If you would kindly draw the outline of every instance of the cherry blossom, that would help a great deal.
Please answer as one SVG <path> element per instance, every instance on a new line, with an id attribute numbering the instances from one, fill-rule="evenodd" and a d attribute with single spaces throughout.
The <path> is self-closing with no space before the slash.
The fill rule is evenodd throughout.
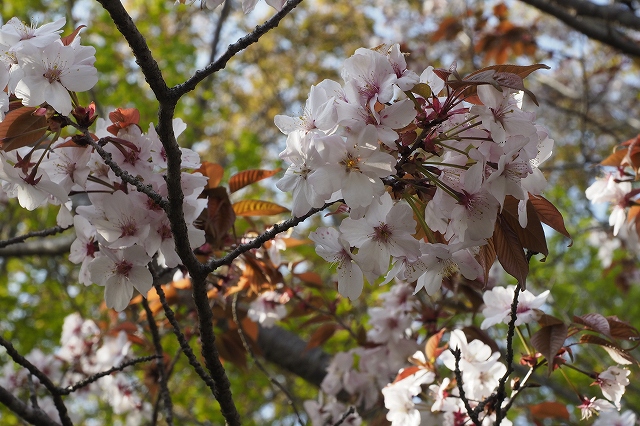
<path id="1" fill-rule="evenodd" d="M 507 324 L 511 319 L 511 307 L 515 294 L 515 290 L 516 286 L 510 285 L 505 288 L 497 286 L 491 290 L 484 293 L 483 298 L 485 306 L 482 312 L 485 318 L 481 325 L 481 329 L 486 329 L 501 322 Z M 521 290 L 518 295 L 518 304 L 515 325 L 518 325 L 531 322 L 540 318 L 543 313 L 539 309 L 545 302 L 550 292 L 547 290 L 536 296 L 528 290 Z"/>

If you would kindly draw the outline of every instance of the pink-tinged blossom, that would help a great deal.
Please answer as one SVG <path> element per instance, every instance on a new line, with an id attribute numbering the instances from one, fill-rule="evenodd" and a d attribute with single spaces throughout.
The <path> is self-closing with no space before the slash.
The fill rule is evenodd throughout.
<path id="1" fill-rule="evenodd" d="M 270 328 L 287 315 L 287 312 L 284 304 L 289 301 L 289 297 L 285 292 L 284 294 L 273 291 L 268 291 L 263 293 L 255 300 L 250 304 L 248 312 L 248 317 L 253 321 L 258 323 L 265 328 Z"/>
<path id="2" fill-rule="evenodd" d="M 418 241 L 412 235 L 415 231 L 416 225 L 411 207 L 404 201 L 394 203 L 389 194 L 385 192 L 378 202 L 373 202 L 368 208 L 363 219 L 356 220 L 349 218 L 343 220 L 340 229 L 349 244 L 359 248 L 357 256 L 358 262 L 365 270 L 377 276 L 385 274 L 389 268 L 390 257 L 399 258 L 417 259 L 421 255 Z"/>
<path id="3" fill-rule="evenodd" d="M 419 76 L 414 71 L 407 69 L 407 66 L 405 56 L 400 50 L 400 45 L 396 43 L 389 48 L 387 54 L 389 60 L 396 75 L 397 79 L 395 84 L 403 91 L 411 90 L 419 81 Z"/>
<path id="4" fill-rule="evenodd" d="M 424 255 L 419 259 L 422 263 L 421 267 L 425 269 L 424 273 L 419 276 L 414 294 L 424 288 L 428 295 L 433 295 L 440 289 L 443 279 L 459 271 L 466 279 L 473 280 L 480 276 L 482 269 L 480 265 L 467 248 L 470 245 L 480 244 L 480 242 L 471 241 L 466 244 L 457 243 L 447 245 L 438 243 L 423 245 L 423 251 Z M 416 272 L 421 269 L 415 269 Z"/>
<path id="5" fill-rule="evenodd" d="M 335 135 L 322 138 L 322 149 L 320 153 L 324 164 L 318 168 L 314 174 L 308 177 L 315 191 L 322 194 L 332 194 L 340 189 L 347 205 L 353 208 L 369 206 L 375 198 L 380 196 L 384 190 L 384 186 L 380 178 L 387 177 L 392 173 L 396 160 L 393 156 L 382 152 L 370 142 L 377 142 L 374 126 L 366 126 L 360 133 L 345 140 L 341 137 Z"/>
<path id="6" fill-rule="evenodd" d="M 137 289 L 145 298 L 152 286 L 153 278 L 147 267 L 151 259 L 143 248 L 139 246 L 134 246 L 115 251 L 101 246 L 102 256 L 95 259 L 89 264 L 89 272 L 94 283 L 105 287 L 105 300 L 108 308 L 113 308 L 119 312 L 125 309 L 133 296 L 133 288 Z"/>
<path id="7" fill-rule="evenodd" d="M 421 423 L 421 415 L 414 402 L 413 397 L 421 393 L 421 385 L 431 384 L 436 376 L 433 372 L 420 368 L 417 372 L 391 384 L 382 389 L 385 406 L 389 411 L 386 416 L 393 426 L 419 426 Z"/>
<path id="8" fill-rule="evenodd" d="M 630 382 L 627 376 L 630 374 L 630 370 L 617 367 L 618 366 L 611 366 L 599 374 L 594 384 L 600 386 L 604 397 L 611 401 L 620 410 L 620 401 L 626 389 L 626 387 Z"/>
<path id="9" fill-rule="evenodd" d="M 112 194 L 108 194 L 99 198 L 101 202 L 102 212 L 105 217 L 92 221 L 98 232 L 106 241 L 109 248 L 114 248 L 129 247 L 134 244 L 143 242 L 149 233 L 150 227 L 150 221 L 149 212 L 145 209 L 143 205 L 136 203 L 137 200 L 121 191 L 117 191 Z"/>
<path id="10" fill-rule="evenodd" d="M 616 411 L 616 407 L 610 402 L 603 399 L 598 399 L 595 397 L 589 399 L 586 397 L 582 397 L 582 403 L 578 407 L 581 411 L 581 420 L 585 420 L 591 418 L 592 415 L 607 411 Z"/>
<path id="11" fill-rule="evenodd" d="M 603 411 L 593 424 L 593 426 L 636 426 L 636 414 L 628 410 L 622 413 L 618 413 L 617 411 Z"/>
<path id="12" fill-rule="evenodd" d="M 0 153 L 0 179 L 5 181 L 2 184 L 4 190 L 9 198 L 17 198 L 21 206 L 30 211 L 46 203 L 51 196 L 57 199 L 57 203 L 65 203 L 68 199 L 67 192 L 59 185 L 51 181 L 44 170 L 35 169 L 25 170 L 21 168 L 17 168 L 13 165 L 9 163 L 4 153 Z"/>
<path id="13" fill-rule="evenodd" d="M 393 86 L 397 80 L 396 74 L 387 56 L 373 50 L 362 48 L 358 48 L 353 56 L 344 61 L 342 76 L 345 81 L 354 81 L 362 104 L 368 105 L 372 101 L 372 105 L 376 101 L 384 104 L 392 100 L 394 92 Z"/>
<path id="14" fill-rule="evenodd" d="M 511 307 L 515 294 L 515 286 L 511 285 L 506 287 L 495 287 L 491 290 L 484 293 L 483 298 L 485 306 L 482 312 L 485 318 L 481 325 L 481 329 L 486 329 L 501 322 L 507 324 L 511 319 Z M 518 305 L 515 326 L 535 321 L 541 317 L 543 313 L 539 309 L 545 302 L 550 292 L 547 290 L 536 296 L 528 290 L 522 290 L 518 296 Z"/>
<path id="15" fill-rule="evenodd" d="M 585 192 L 588 199 L 595 203 L 599 203 L 608 202 L 613 204 L 614 206 L 609 218 L 609 224 L 614 227 L 613 234 L 615 236 L 619 233 L 621 228 L 626 223 L 626 208 L 629 203 L 626 196 L 632 189 L 630 182 L 619 182 L 614 174 L 607 174 L 604 178 L 596 180 Z"/>
<path id="16" fill-rule="evenodd" d="M 341 295 L 355 301 L 362 292 L 364 284 L 363 273 L 360 267 L 355 260 L 355 256 L 351 253 L 349 244 L 344 240 L 339 232 L 334 228 L 327 228 L 321 227 L 309 235 L 309 238 L 316 243 L 316 250 L 317 254 L 327 261 L 336 265 L 338 278 L 338 290 Z"/>
<path id="17" fill-rule="evenodd" d="M 438 75 L 434 73 L 434 69 L 432 66 L 428 66 L 421 74 L 419 80 L 420 83 L 425 83 L 431 88 L 432 94 L 437 96 L 440 92 L 444 89 L 445 83 Z"/>
<path id="18" fill-rule="evenodd" d="M 349 408 L 346 405 L 340 402 L 332 395 L 325 402 L 321 392 L 318 401 L 312 400 L 308 400 L 303 403 L 303 406 L 308 415 L 311 422 L 312 426 L 323 426 L 336 424 L 340 421 L 342 425 L 349 426 L 358 426 L 362 423 L 362 419 L 357 412 L 351 414 L 344 419 L 343 416 Z"/>
<path id="19" fill-rule="evenodd" d="M 309 96 L 306 102 L 303 114 L 299 117 L 292 117 L 284 115 L 276 115 L 274 119 L 275 124 L 284 134 L 288 134 L 296 130 L 300 130 L 306 133 L 314 131 L 322 131 L 326 132 L 336 127 L 337 121 L 335 103 L 335 99 L 342 96 L 342 88 L 339 83 L 332 80 L 327 79 L 316 85 L 311 87 Z"/>
<path id="20" fill-rule="evenodd" d="M 71 98 L 68 91 L 82 92 L 90 89 L 98 82 L 97 69 L 91 65 L 75 63 L 76 52 L 72 46 L 65 46 L 60 43 L 53 43 L 40 50 L 30 46 L 25 46 L 19 57 L 19 65 L 24 71 L 24 75 L 15 88 L 15 95 L 22 100 L 24 105 L 31 106 L 37 106 L 46 102 L 62 115 L 68 115 L 72 109 Z"/>
<path id="21" fill-rule="evenodd" d="M 502 143 L 510 136 L 517 135 L 530 136 L 536 134 L 536 129 L 533 123 L 534 115 L 521 110 L 511 90 L 505 89 L 501 92 L 489 85 L 478 86 L 478 95 L 483 104 L 474 106 L 470 109 L 470 113 L 479 115 L 482 121 L 482 126 L 491 132 L 491 136 L 494 141 L 498 143 Z"/>
<path id="22" fill-rule="evenodd" d="M 86 147 L 60 147 L 54 146 L 50 158 L 43 162 L 41 166 L 48 174 L 53 182 L 59 184 L 68 192 L 73 188 L 79 190 L 84 189 L 90 170 L 88 165 L 91 155 L 91 149 Z M 59 145 L 63 144 L 65 141 L 61 139 Z"/>
<path id="23" fill-rule="evenodd" d="M 92 226 L 87 219 L 78 214 L 74 216 L 74 229 L 76 233 L 76 238 L 70 248 L 69 260 L 74 264 L 82 263 L 79 275 L 79 282 L 87 286 L 92 283 L 88 267 L 91 262 L 96 256 L 98 245 L 96 239 L 96 228 Z"/>
<path id="24" fill-rule="evenodd" d="M 12 17 L 0 30 L 0 45 L 10 46 L 13 50 L 20 50 L 26 43 L 39 48 L 43 48 L 51 44 L 60 38 L 60 34 L 66 21 L 64 17 L 53 22 L 37 27 L 33 21 L 30 26 L 21 21 L 16 17 Z"/>
<path id="25" fill-rule="evenodd" d="M 280 154 L 280 158 L 291 164 L 283 177 L 275 184 L 282 192 L 291 192 L 293 196 L 292 214 L 297 217 L 304 215 L 313 207 L 321 207 L 325 201 L 334 191 L 330 189 L 320 188 L 312 184 L 310 179 L 325 162 L 318 152 L 311 134 L 304 135 L 299 130 L 289 134 L 287 141 L 287 148 Z"/>

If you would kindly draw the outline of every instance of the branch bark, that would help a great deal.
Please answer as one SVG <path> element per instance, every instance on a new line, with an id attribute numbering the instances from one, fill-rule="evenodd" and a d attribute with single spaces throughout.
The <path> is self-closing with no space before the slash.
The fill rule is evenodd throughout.
<path id="1" fill-rule="evenodd" d="M 16 414 L 22 419 L 36 426 L 60 426 L 60 424 L 52 419 L 45 413 L 41 410 L 30 406 L 25 403 L 11 394 L 12 393 L 0 386 L 0 402 Z"/>
<path id="2" fill-rule="evenodd" d="M 585 0 L 521 0 L 521 1 L 557 18 L 572 28 L 584 34 L 590 38 L 597 40 L 616 49 L 628 55 L 640 57 L 640 43 L 630 38 L 619 29 L 614 27 L 616 23 L 628 28 L 640 30 L 640 18 L 629 11 L 625 13 L 630 16 L 623 18 L 616 5 L 599 6 Z"/>

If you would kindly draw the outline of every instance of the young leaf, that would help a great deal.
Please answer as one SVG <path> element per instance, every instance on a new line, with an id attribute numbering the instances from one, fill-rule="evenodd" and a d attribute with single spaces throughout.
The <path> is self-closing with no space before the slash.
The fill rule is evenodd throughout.
<path id="1" fill-rule="evenodd" d="M 326 323 L 319 326 L 316 330 L 312 335 L 308 343 L 305 348 L 305 350 L 309 350 L 321 345 L 334 335 L 333 334 L 339 329 L 339 325 L 334 323 Z"/>
<path id="2" fill-rule="evenodd" d="M 543 327 L 534 334 L 531 338 L 531 343 L 536 350 L 544 356 L 548 364 L 548 374 L 550 375 L 554 367 L 554 358 L 558 352 L 563 346 L 567 336 L 568 327 L 563 323 L 561 324 L 554 324 Z"/>
<path id="3" fill-rule="evenodd" d="M 439 347 L 440 342 L 446 330 L 447 329 L 443 328 L 439 332 L 429 337 L 425 346 L 425 353 L 427 361 L 432 364 L 436 362 L 435 361 L 445 349 L 446 345 L 443 347 Z"/>
<path id="4" fill-rule="evenodd" d="M 246 186 L 272 176 L 280 172 L 282 170 L 279 168 L 275 170 L 246 170 L 232 176 L 229 180 L 229 185 L 230 193 L 233 193 Z"/>
<path id="5" fill-rule="evenodd" d="M 482 267 L 484 272 L 484 278 L 483 282 L 486 287 L 488 280 L 489 272 L 495 261 L 496 257 L 496 253 L 493 236 L 492 238 L 488 239 L 488 243 L 485 245 L 480 247 L 480 251 L 477 257 L 478 261 Z"/>
<path id="6" fill-rule="evenodd" d="M 529 410 L 532 416 L 537 419 L 561 419 L 568 420 L 570 419 L 570 415 L 566 407 L 566 405 L 558 402 L 548 401 L 529 406 Z"/>
<path id="7" fill-rule="evenodd" d="M 605 317 L 600 314 L 596 313 L 591 313 L 585 315 L 573 317 L 574 322 L 585 326 L 589 329 L 600 333 L 612 338 L 609 323 Z"/>
<path id="8" fill-rule="evenodd" d="M 544 261 L 548 255 L 548 250 L 545 235 L 540 220 L 532 203 L 528 201 L 526 205 L 527 225 L 524 229 L 520 226 L 518 219 L 518 210 L 519 200 L 512 196 L 506 196 L 502 216 L 507 222 L 511 228 L 516 234 L 520 242 L 524 248 L 531 250 L 537 253 L 542 253 L 545 257 Z"/>
<path id="9" fill-rule="evenodd" d="M 221 165 L 213 163 L 207 161 L 203 161 L 199 169 L 195 170 L 195 172 L 199 172 L 203 175 L 209 178 L 207 185 L 207 189 L 210 189 L 218 187 L 222 179 L 224 173 L 224 169 Z"/>
<path id="10" fill-rule="evenodd" d="M 21 107 L 6 114 L 4 119 L 0 124 L 0 150 L 7 152 L 19 148 L 33 144 L 42 138 L 45 134 L 48 127 L 47 120 L 44 116 L 32 114 L 38 109 L 34 107 Z"/>
<path id="11" fill-rule="evenodd" d="M 233 209 L 238 216 L 266 216 L 289 212 L 288 209 L 272 202 L 257 200 L 244 200 L 233 204 Z"/>
<path id="12" fill-rule="evenodd" d="M 600 346 L 607 351 L 610 356 L 616 363 L 626 365 L 632 364 L 637 362 L 634 358 L 629 352 L 612 342 L 594 335 L 590 334 L 585 334 L 580 337 L 580 343 L 594 344 Z"/>
<path id="13" fill-rule="evenodd" d="M 496 221 L 493 237 L 496 253 L 499 261 L 507 273 L 516 278 L 523 289 L 526 287 L 526 280 L 529 270 L 528 262 L 525 256 L 523 248 L 516 234 L 503 217 L 499 215 Z"/>
<path id="14" fill-rule="evenodd" d="M 544 223 L 556 231 L 570 239 L 571 237 L 564 224 L 564 220 L 561 213 L 558 210 L 553 204 L 543 197 L 539 195 L 535 196 L 530 194 L 529 200 L 533 206 L 541 222 Z M 569 248 L 573 243 L 572 239 Z"/>

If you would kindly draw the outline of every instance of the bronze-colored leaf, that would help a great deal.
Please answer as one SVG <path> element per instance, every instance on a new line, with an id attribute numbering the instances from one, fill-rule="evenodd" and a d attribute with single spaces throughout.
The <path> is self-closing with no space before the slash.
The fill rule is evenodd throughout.
<path id="1" fill-rule="evenodd" d="M 536 350 L 544 356 L 548 364 L 548 374 L 550 375 L 554 367 L 554 358 L 558 352 L 564 345 L 567 335 L 568 327 L 563 323 L 544 326 L 531 337 L 531 343 Z"/>
<path id="2" fill-rule="evenodd" d="M 624 148 L 622 149 L 617 149 L 610 155 L 600 162 L 600 165 L 605 166 L 619 167 L 626 156 L 629 149 Z"/>
<path id="3" fill-rule="evenodd" d="M 229 180 L 229 185 L 230 193 L 233 193 L 242 188 L 246 186 L 272 176 L 280 172 L 282 170 L 279 168 L 275 170 L 259 170 L 259 169 L 243 171 L 232 176 Z"/>
<path id="4" fill-rule="evenodd" d="M 540 195 L 535 196 L 530 194 L 529 200 L 535 209 L 540 221 L 571 240 L 569 247 L 573 244 L 571 237 L 564 224 L 564 220 L 562 215 L 554 205 L 546 199 Z"/>
<path id="5" fill-rule="evenodd" d="M 325 286 L 322 277 L 318 273 L 309 271 L 309 272 L 298 273 L 294 273 L 293 275 L 307 285 L 311 287 L 318 288 L 322 288 Z"/>
<path id="6" fill-rule="evenodd" d="M 615 338 L 633 341 L 639 340 L 640 336 L 640 332 L 634 327 L 627 323 L 620 320 L 616 316 L 611 316 L 606 318 L 609 324 L 610 332 L 612 337 Z"/>
<path id="7" fill-rule="evenodd" d="M 203 175 L 209 178 L 207 185 L 208 190 L 209 189 L 218 187 L 222 179 L 224 172 L 224 170 L 222 166 L 218 164 L 209 162 L 207 161 L 203 161 L 200 167 L 194 172 L 199 172 Z"/>
<path id="8" fill-rule="evenodd" d="M 538 324 L 542 327 L 544 327 L 554 325 L 564 324 L 564 322 L 556 317 L 547 314 L 543 314 L 538 320 Z"/>
<path id="9" fill-rule="evenodd" d="M 338 324 L 334 323 L 325 323 L 320 326 L 315 330 L 305 348 L 305 350 L 309 350 L 319 346 L 326 342 L 330 338 L 331 338 L 336 331 L 340 328 Z"/>
<path id="10" fill-rule="evenodd" d="M 493 239 L 498 260 L 505 270 L 509 274 L 516 278 L 523 289 L 526 288 L 526 280 L 529 270 L 529 265 L 522 246 L 516 234 L 506 221 L 500 216 L 498 216 L 494 230 Z"/>
<path id="11" fill-rule="evenodd" d="M 573 321 L 577 323 L 585 326 L 589 329 L 600 333 L 612 338 L 609 323 L 605 317 L 598 313 L 591 313 L 586 315 L 578 316 L 574 316 Z"/>
<path id="12" fill-rule="evenodd" d="M 520 225 L 518 212 L 519 200 L 512 196 L 506 196 L 502 213 L 503 217 L 514 231 L 523 247 L 537 253 L 541 253 L 546 257 L 541 261 L 544 261 L 548 255 L 548 251 L 545 234 L 540 220 L 532 203 L 528 201 L 526 205 L 527 225 L 524 229 Z"/>
<path id="13" fill-rule="evenodd" d="M 277 204 L 271 202 L 259 200 L 244 200 L 233 204 L 233 209 L 238 216 L 266 216 L 289 212 L 288 209 Z"/>
<path id="14" fill-rule="evenodd" d="M 489 272 L 491 268 L 495 262 L 496 258 L 496 252 L 493 237 L 488 239 L 488 243 L 480 247 L 479 255 L 476 257 L 478 261 L 482 267 L 484 272 L 484 278 L 483 283 L 486 287 L 488 280 Z"/>
<path id="15" fill-rule="evenodd" d="M 232 227 L 236 219 L 236 215 L 228 196 L 226 189 L 223 187 L 207 188 L 202 194 L 207 197 L 207 207 L 199 217 L 198 224 L 204 231 L 208 243 L 212 245 L 217 250 L 224 238 Z"/>
<path id="16" fill-rule="evenodd" d="M 421 369 L 420 367 L 416 366 L 408 366 L 410 367 L 403 368 L 398 374 L 394 380 L 394 384 L 395 383 L 408 377 L 420 371 Z"/>
<path id="17" fill-rule="evenodd" d="M 30 145 L 40 140 L 45 134 L 48 127 L 47 120 L 44 116 L 32 114 L 38 109 L 34 107 L 21 107 L 6 114 L 4 119 L 0 124 L 0 150 L 7 152 L 19 148 Z"/>
<path id="18" fill-rule="evenodd" d="M 70 45 L 81 30 L 87 26 L 84 25 L 80 25 L 70 34 L 61 38 L 61 42 L 66 46 Z"/>
<path id="19" fill-rule="evenodd" d="M 537 419 L 544 419 L 553 418 L 560 419 L 569 420 L 570 416 L 565 404 L 557 402 L 547 401 L 537 404 L 528 406 L 531 416 Z"/>
<path id="20" fill-rule="evenodd" d="M 633 356 L 627 351 L 611 341 L 604 339 L 592 334 L 585 334 L 580 337 L 580 343 L 594 344 L 600 346 L 607 351 L 610 356 L 616 363 L 626 365 L 637 363 Z"/>
<path id="21" fill-rule="evenodd" d="M 429 337 L 425 345 L 425 354 L 427 361 L 433 364 L 442 352 L 444 349 L 444 347 L 439 347 L 441 341 L 446 329 L 442 328 L 439 332 Z"/>

